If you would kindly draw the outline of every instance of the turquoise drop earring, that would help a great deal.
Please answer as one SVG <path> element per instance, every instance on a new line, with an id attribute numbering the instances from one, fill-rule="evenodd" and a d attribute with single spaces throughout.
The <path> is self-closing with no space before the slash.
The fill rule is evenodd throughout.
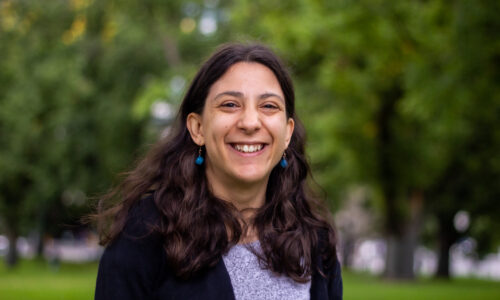
<path id="1" fill-rule="evenodd" d="M 201 155 L 202 151 L 202 148 L 200 147 L 198 152 L 198 156 L 195 161 L 196 165 L 202 165 L 204 161 L 204 159 Z"/>
<path id="2" fill-rule="evenodd" d="M 283 156 L 280 162 L 280 166 L 283 168 L 286 168 L 288 165 L 288 163 L 286 159 L 286 154 L 284 151 Z"/>

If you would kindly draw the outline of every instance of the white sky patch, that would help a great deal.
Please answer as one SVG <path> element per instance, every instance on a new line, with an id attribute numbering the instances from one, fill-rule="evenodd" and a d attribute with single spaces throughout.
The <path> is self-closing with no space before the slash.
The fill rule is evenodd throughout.
<path id="1" fill-rule="evenodd" d="M 469 228 L 470 220 L 469 213 L 465 211 L 458 211 L 454 217 L 454 226 L 456 230 L 460 232 L 464 232 Z"/>
<path id="2" fill-rule="evenodd" d="M 212 12 L 204 12 L 200 20 L 199 25 L 199 29 L 201 33 L 205 35 L 209 35 L 214 34 L 217 30 L 217 20 L 215 14 Z"/>
<path id="3" fill-rule="evenodd" d="M 158 100 L 153 103 L 151 107 L 151 114 L 155 119 L 164 120 L 168 120 L 172 118 L 174 113 L 172 106 L 168 103 L 164 101 L 160 100 Z"/>

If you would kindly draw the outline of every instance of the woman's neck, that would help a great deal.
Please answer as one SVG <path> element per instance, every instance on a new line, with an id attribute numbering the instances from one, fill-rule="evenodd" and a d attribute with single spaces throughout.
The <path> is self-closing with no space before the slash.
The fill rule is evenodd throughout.
<path id="1" fill-rule="evenodd" d="M 241 212 L 245 215 L 245 212 L 260 208 L 265 202 L 265 197 L 267 186 L 267 180 L 255 183 L 241 182 L 226 182 L 219 177 L 215 176 L 211 172 L 207 172 L 206 174 L 211 192 L 217 197 L 231 203 Z"/>
<path id="2" fill-rule="evenodd" d="M 224 182 L 209 172 L 206 173 L 209 186 L 211 191 L 216 197 L 229 202 L 234 205 L 239 212 L 240 212 L 244 222 L 248 225 L 246 232 L 240 239 L 239 244 L 245 244 L 258 240 L 258 234 L 254 226 L 252 226 L 254 216 L 257 209 L 264 205 L 267 186 L 267 182 L 253 183 Z"/>

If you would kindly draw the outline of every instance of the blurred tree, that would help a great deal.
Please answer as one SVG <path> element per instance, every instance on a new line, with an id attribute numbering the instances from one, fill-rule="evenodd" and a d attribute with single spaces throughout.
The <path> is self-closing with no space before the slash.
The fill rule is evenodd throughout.
<path id="1" fill-rule="evenodd" d="M 500 243 L 499 227 L 500 205 L 495 204 L 500 197 L 500 160 L 497 154 L 500 149 L 500 133 L 494 129 L 500 127 L 500 89 L 498 85 L 500 75 L 498 63 L 500 56 L 500 48 L 498 44 L 493 43 L 500 28 L 497 14 L 500 10 L 498 1 L 483 1 L 479 3 L 471 3 L 467 1 L 458 1 L 454 7 L 453 16 L 449 21 L 450 39 L 449 63 L 443 66 L 442 78 L 452 85 L 448 92 L 448 97 L 466 103 L 465 109 L 458 116 L 464 120 L 464 138 L 457 143 L 451 153 L 447 167 L 429 188 L 429 198 L 435 200 L 428 205 L 428 211 L 436 216 L 438 221 L 437 236 L 439 258 L 437 276 L 446 278 L 450 277 L 449 256 L 451 246 L 466 235 L 470 235 L 477 239 L 479 254 L 495 251 Z M 468 232 L 465 227 L 457 231 L 454 220 L 460 210 L 470 214 L 471 222 Z M 449 13 L 447 7 L 442 6 L 436 15 L 442 16 Z M 424 84 L 429 84 L 430 79 L 421 78 Z"/>
<path id="2" fill-rule="evenodd" d="M 0 215 L 9 240 L 10 248 L 7 257 L 7 264 L 12 267 L 17 261 L 16 238 L 24 230 L 23 225 L 36 224 L 41 229 L 47 225 L 47 217 L 49 213 L 58 213 L 55 204 L 65 188 L 69 188 L 76 191 L 89 174 L 85 174 L 85 165 L 79 160 L 85 157 L 85 150 L 81 151 L 77 141 L 69 138 L 75 134 L 84 134 L 75 127 L 79 120 L 72 120 L 72 115 L 77 115 L 76 107 L 92 90 L 92 85 L 79 73 L 83 65 L 83 61 L 74 56 L 61 41 L 66 29 L 74 31 L 74 35 L 81 35 L 84 22 L 81 18 L 74 24 L 67 12 L 69 8 L 60 1 L 55 1 L 47 5 L 33 2 L 3 1 L 1 7 L 2 23 L 0 35 L 0 51 L 2 58 L 0 70 L 0 136 L 2 147 L 0 151 L 0 164 L 2 171 L 0 178 Z M 72 162 L 79 162 L 78 167 Z M 58 23 L 51 22 L 59 19 Z"/>

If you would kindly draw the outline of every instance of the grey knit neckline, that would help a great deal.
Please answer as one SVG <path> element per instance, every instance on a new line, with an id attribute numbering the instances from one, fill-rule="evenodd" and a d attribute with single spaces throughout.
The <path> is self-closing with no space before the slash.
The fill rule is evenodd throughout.
<path id="1" fill-rule="evenodd" d="M 291 299 L 304 300 L 310 298 L 310 288 L 311 282 L 303 283 L 298 283 L 286 276 L 276 274 L 267 269 L 262 268 L 257 257 L 253 252 L 261 253 L 260 241 L 258 240 L 252 242 L 243 244 L 237 244 L 231 248 L 227 254 L 223 255 L 223 260 L 230 277 L 234 293 L 237 300 L 274 299 Z"/>

